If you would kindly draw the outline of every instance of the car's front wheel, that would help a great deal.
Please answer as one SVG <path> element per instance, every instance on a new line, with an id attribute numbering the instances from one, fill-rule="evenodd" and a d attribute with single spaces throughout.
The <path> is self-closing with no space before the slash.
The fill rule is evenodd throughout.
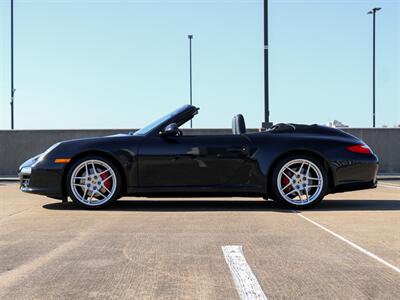
<path id="1" fill-rule="evenodd" d="M 315 205 L 321 201 L 327 192 L 328 183 L 327 172 L 323 165 L 316 159 L 310 156 L 304 155 L 294 155 L 284 159 L 278 163 L 273 172 L 271 184 L 273 199 L 286 205 L 295 208 L 305 208 Z"/>
<path id="2" fill-rule="evenodd" d="M 121 186 L 121 177 L 116 166 L 110 161 L 102 157 L 94 156 L 81 158 L 75 161 L 69 170 L 66 182 L 67 190 L 69 195 L 75 203 L 85 208 L 95 209 L 104 207 L 110 204 L 119 197 Z"/>

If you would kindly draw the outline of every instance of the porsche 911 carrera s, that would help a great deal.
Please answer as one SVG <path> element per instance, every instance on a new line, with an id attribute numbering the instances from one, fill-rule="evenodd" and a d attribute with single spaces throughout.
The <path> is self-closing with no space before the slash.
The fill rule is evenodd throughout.
<path id="1" fill-rule="evenodd" d="M 376 187 L 377 181 L 378 159 L 371 149 L 361 140 L 338 129 L 316 125 L 278 124 L 265 131 L 247 133 L 243 116 L 239 114 L 232 119 L 232 134 L 200 135 L 183 134 L 180 127 L 194 117 L 200 109 L 190 105 L 185 105 L 135 132 L 111 136 L 64 141 L 58 143 L 22 164 L 19 171 L 20 187 L 22 191 L 65 200 L 69 197 L 80 206 L 91 209 L 101 208 L 109 205 L 123 196 L 170 197 L 193 197 L 198 196 L 207 197 L 232 196 L 261 197 L 274 200 L 293 208 L 306 208 L 317 204 L 328 194 Z"/>

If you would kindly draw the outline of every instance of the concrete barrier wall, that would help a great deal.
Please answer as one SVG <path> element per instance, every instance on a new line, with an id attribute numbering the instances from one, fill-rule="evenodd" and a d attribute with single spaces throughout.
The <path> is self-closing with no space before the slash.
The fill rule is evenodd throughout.
<path id="1" fill-rule="evenodd" d="M 15 176 L 18 171 L 18 166 L 27 159 L 45 150 L 54 143 L 64 140 L 80 138 L 110 135 L 124 132 L 135 131 L 128 129 L 112 130 L 100 129 L 98 130 L 5 130 L 0 131 L 0 176 Z M 373 148 L 380 158 L 380 173 L 393 174 L 400 174 L 400 128 L 381 128 L 377 129 L 363 128 L 357 129 L 353 129 L 346 129 L 345 131 L 362 139 Z M 231 133 L 231 129 L 187 129 L 183 131 L 192 134 L 227 134 Z M 258 130 L 250 129 L 251 133 Z"/>

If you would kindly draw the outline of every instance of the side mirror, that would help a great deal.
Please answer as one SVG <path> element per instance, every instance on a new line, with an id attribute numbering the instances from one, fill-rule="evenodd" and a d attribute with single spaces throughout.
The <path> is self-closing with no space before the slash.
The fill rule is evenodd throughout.
<path id="1" fill-rule="evenodd" d="M 172 123 L 168 125 L 158 134 L 161 136 L 174 136 L 178 135 L 179 131 L 178 127 L 176 123 Z"/>

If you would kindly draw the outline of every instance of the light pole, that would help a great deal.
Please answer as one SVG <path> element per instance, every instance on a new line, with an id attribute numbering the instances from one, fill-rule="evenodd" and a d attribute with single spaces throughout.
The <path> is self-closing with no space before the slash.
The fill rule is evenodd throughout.
<path id="1" fill-rule="evenodd" d="M 262 124 L 262 128 L 267 128 L 271 127 L 272 123 L 269 120 L 269 72 L 268 49 L 268 0 L 264 0 L 264 121 Z"/>
<path id="2" fill-rule="evenodd" d="M 375 128 L 376 123 L 375 122 L 375 31 L 376 13 L 378 11 L 382 9 L 377 7 L 369 11 L 368 14 L 372 14 L 373 16 L 373 127 Z"/>
<path id="3" fill-rule="evenodd" d="M 14 95 L 15 91 L 14 86 L 14 40 L 14 13 L 14 2 L 15 1 L 11 0 L 11 19 L 10 17 L 11 23 L 11 99 L 10 103 L 11 107 L 11 129 L 14 129 Z"/>
<path id="4" fill-rule="evenodd" d="M 188 35 L 189 43 L 189 56 L 190 74 L 190 105 L 192 105 L 192 71 L 192 43 L 193 35 Z M 192 118 L 190 121 L 190 128 L 192 128 Z"/>

